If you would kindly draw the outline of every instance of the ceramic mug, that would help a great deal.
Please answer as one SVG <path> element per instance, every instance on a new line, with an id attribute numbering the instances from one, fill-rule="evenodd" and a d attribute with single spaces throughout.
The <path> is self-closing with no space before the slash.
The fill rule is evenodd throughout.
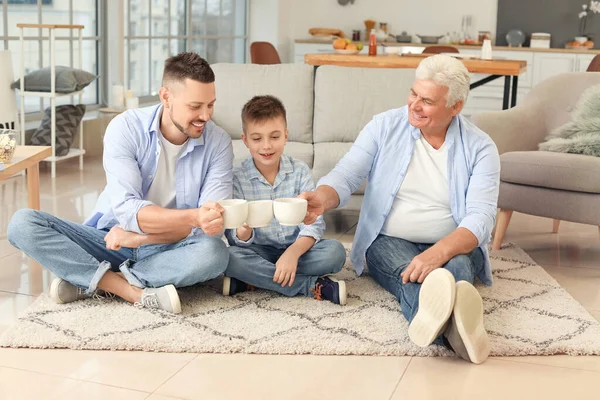
<path id="1" fill-rule="evenodd" d="M 259 200 L 257 201 L 252 201 L 248 202 L 248 214 L 246 222 L 251 228 L 257 228 L 269 226 L 274 216 L 273 201 L 271 200 Z"/>
<path id="2" fill-rule="evenodd" d="M 308 202 L 304 199 L 294 198 L 280 198 L 273 201 L 274 216 L 282 226 L 297 226 L 306 218 Z"/>
<path id="3" fill-rule="evenodd" d="M 224 229 L 235 229 L 241 227 L 247 219 L 248 215 L 248 201 L 241 199 L 225 199 L 217 202 L 226 210 L 223 214 L 224 222 Z"/>

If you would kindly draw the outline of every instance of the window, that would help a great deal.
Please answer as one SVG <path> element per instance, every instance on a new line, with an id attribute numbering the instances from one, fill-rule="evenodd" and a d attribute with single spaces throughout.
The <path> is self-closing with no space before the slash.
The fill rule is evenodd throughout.
<path id="1" fill-rule="evenodd" d="M 98 31 L 98 19 L 99 11 L 98 0 L 85 0 L 69 1 L 47 0 L 8 0 L 2 10 L 3 16 L 0 20 L 0 38 L 5 50 L 10 50 L 13 64 L 13 73 L 16 80 L 20 76 L 21 60 L 23 58 L 26 73 L 48 66 L 50 61 L 49 34 L 48 29 L 41 30 L 29 28 L 24 29 L 24 47 L 22 52 L 19 39 L 20 31 L 17 27 L 17 23 L 74 24 L 84 25 L 82 48 L 82 69 L 95 74 L 99 75 L 98 64 L 98 53 L 100 38 Z M 77 67 L 79 53 L 78 30 L 56 30 L 55 53 L 57 65 Z M 37 113 L 41 112 L 50 105 L 49 99 L 41 99 L 37 97 L 25 97 L 25 112 L 30 113 Z M 83 103 L 88 104 L 98 104 L 100 98 L 98 81 L 96 80 L 83 91 Z M 78 98 L 62 97 L 57 99 L 57 104 L 64 104 L 79 100 Z"/>
<path id="2" fill-rule="evenodd" d="M 138 28 L 126 31 L 125 44 L 125 63 L 130 66 L 124 70 L 130 72 L 125 78 L 125 84 L 139 97 L 156 95 L 161 84 L 164 61 L 169 57 L 184 51 L 193 51 L 198 53 L 210 63 L 223 62 L 242 63 L 246 61 L 247 33 L 246 21 L 247 11 L 247 0 L 125 0 L 124 18 L 126 26 Z M 136 66 L 133 72 L 132 63 Z"/>
<path id="3" fill-rule="evenodd" d="M 136 80 L 136 75 L 137 65 L 136 61 L 132 61 L 129 65 L 129 75 L 131 80 L 134 81 Z"/>

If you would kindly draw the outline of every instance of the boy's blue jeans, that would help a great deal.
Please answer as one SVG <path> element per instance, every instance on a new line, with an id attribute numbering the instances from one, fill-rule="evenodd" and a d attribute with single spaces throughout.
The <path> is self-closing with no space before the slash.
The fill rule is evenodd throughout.
<path id="1" fill-rule="evenodd" d="M 205 235 L 189 237 L 177 243 L 161 245 L 146 245 L 136 249 L 125 248 L 115 251 L 106 249 L 104 238 L 106 231 L 64 220 L 42 211 L 27 209 L 21 209 L 14 214 L 8 226 L 8 239 L 11 244 L 25 253 L 59 277 L 91 294 L 96 290 L 98 282 L 108 270 L 122 273 L 131 285 L 141 288 L 150 287 L 159 287 L 170 284 L 180 287 L 190 286 L 219 276 L 226 268 L 229 256 L 225 243 L 218 237 L 212 237 Z"/>
<path id="2" fill-rule="evenodd" d="M 225 272 L 226 276 L 232 277 L 256 287 L 275 291 L 287 296 L 294 296 L 300 294 L 311 297 L 310 289 L 314 289 L 318 277 L 339 272 L 342 268 L 346 259 L 346 252 L 342 244 L 336 240 L 324 239 L 315 244 L 312 248 L 299 258 L 295 279 L 293 285 L 284 287 L 273 281 L 276 268 L 275 264 L 287 248 L 276 248 L 271 246 L 253 245 L 246 247 L 233 246 L 229 247 L 229 264 Z"/>

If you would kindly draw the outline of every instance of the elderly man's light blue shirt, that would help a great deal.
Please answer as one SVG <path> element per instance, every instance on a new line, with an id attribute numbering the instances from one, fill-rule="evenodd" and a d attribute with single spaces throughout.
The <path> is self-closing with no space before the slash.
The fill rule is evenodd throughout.
<path id="1" fill-rule="evenodd" d="M 409 124 L 408 109 L 407 106 L 376 115 L 365 127 L 349 151 L 329 174 L 321 179 L 316 186 L 327 185 L 335 189 L 340 199 L 341 208 L 366 177 L 368 180 L 351 254 L 351 260 L 357 273 L 361 274 L 364 269 L 366 251 L 380 233 L 389 214 L 396 195 L 403 181 L 413 154 L 415 143 L 421 136 L 421 131 Z M 478 277 L 485 285 L 492 285 L 492 273 L 487 248 L 495 221 L 499 187 L 500 165 L 498 150 L 490 137 L 461 115 L 454 117 L 448 129 L 445 141 L 448 151 L 448 178 L 451 212 L 458 227 L 466 228 L 477 237 L 479 246 L 485 255 L 485 268 Z"/>
<path id="2" fill-rule="evenodd" d="M 98 200 L 95 210 L 83 224 L 101 229 L 109 228 L 117 224 L 126 230 L 142 234 L 136 215 L 141 208 L 153 204 L 145 198 L 155 177 L 161 150 L 158 135 L 163 108 L 159 105 L 150 107 L 126 111 L 113 119 L 107 127 L 104 142 L 103 166 L 106 172 L 107 185 Z M 216 201 L 232 197 L 233 163 L 233 154 L 231 138 L 225 131 L 210 121 L 205 125 L 202 137 L 188 140 L 176 163 L 175 175 L 176 209 L 197 208 L 207 201 Z M 201 230 L 195 228 L 193 234 L 200 234 Z"/>

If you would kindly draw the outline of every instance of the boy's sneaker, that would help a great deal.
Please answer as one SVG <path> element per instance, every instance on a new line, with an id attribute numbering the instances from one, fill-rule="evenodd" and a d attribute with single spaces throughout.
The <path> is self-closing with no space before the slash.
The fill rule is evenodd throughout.
<path id="1" fill-rule="evenodd" d="M 156 309 L 161 309 L 176 314 L 181 313 L 181 306 L 179 297 L 176 288 L 171 284 L 158 288 L 147 288 L 143 289 L 140 301 L 134 304 L 138 306 Z"/>
<path id="2" fill-rule="evenodd" d="M 99 291 L 96 292 L 91 296 L 85 293 L 85 289 L 81 289 L 61 278 L 56 278 L 52 281 L 49 292 L 49 295 L 52 300 L 58 304 L 63 304 L 90 298 L 102 299 L 104 293 L 108 294 L 107 292 Z"/>
<path id="3" fill-rule="evenodd" d="M 346 285 L 344 281 L 338 281 L 327 276 L 325 276 L 317 279 L 315 286 L 315 289 L 310 289 L 313 294 L 315 295 L 315 299 L 320 300 L 327 300 L 340 305 L 346 305 L 347 300 L 347 296 Z"/>
<path id="4" fill-rule="evenodd" d="M 225 296 L 232 296 L 238 293 L 246 291 L 251 291 L 256 289 L 255 287 L 237 279 L 232 277 L 224 276 L 223 283 L 223 287 L 222 294 Z"/>
<path id="5" fill-rule="evenodd" d="M 456 284 L 453 276 L 447 269 L 439 268 L 431 272 L 425 279 L 420 288 L 418 310 L 411 322 L 408 329 L 408 335 L 412 342 L 421 347 L 429 346 L 445 329 L 454 309 L 456 293 Z"/>
<path id="6" fill-rule="evenodd" d="M 490 348 L 489 341 L 483 322 L 483 305 L 481 297 L 476 288 L 471 284 L 465 281 L 460 281 L 456 283 L 456 298 L 450 323 L 444 334 L 450 345 L 457 355 L 466 360 L 476 364 L 480 364 L 488 358 Z"/>

